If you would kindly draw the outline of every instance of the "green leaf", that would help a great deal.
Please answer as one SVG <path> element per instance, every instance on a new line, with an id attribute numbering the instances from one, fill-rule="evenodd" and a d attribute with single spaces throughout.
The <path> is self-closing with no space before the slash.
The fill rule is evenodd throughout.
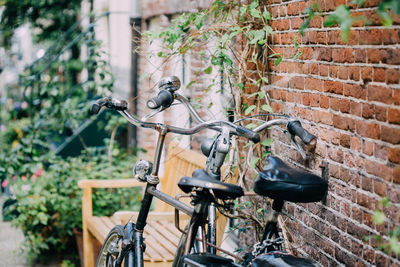
<path id="1" fill-rule="evenodd" d="M 238 83 L 237 86 L 242 90 L 246 89 L 244 88 L 244 84 L 242 83 Z"/>
<path id="2" fill-rule="evenodd" d="M 270 138 L 267 138 L 260 143 L 264 146 L 271 146 L 274 141 L 274 140 Z"/>
<path id="3" fill-rule="evenodd" d="M 188 88 L 195 83 L 197 82 L 193 80 L 191 81 L 190 81 L 186 87 L 187 88 Z"/>
<path id="4" fill-rule="evenodd" d="M 302 24 L 299 30 L 300 35 L 304 36 L 304 30 L 307 29 L 310 23 L 310 20 L 309 19 L 305 19 Z"/>
<path id="5" fill-rule="evenodd" d="M 270 113 L 274 112 L 273 111 L 271 106 L 265 104 L 263 105 L 262 105 L 261 109 Z"/>
<path id="6" fill-rule="evenodd" d="M 302 55 L 302 51 L 298 51 L 293 58 L 295 60 L 296 60 Z"/>
<path id="7" fill-rule="evenodd" d="M 264 77 L 261 77 L 261 79 L 264 83 L 268 83 L 268 78 Z M 260 95 L 260 97 L 261 97 L 261 96 Z M 262 98 L 263 98 L 263 97 L 262 96 Z"/>
<path id="8" fill-rule="evenodd" d="M 279 53 L 275 53 L 273 54 L 272 54 L 268 56 L 270 58 L 279 57 L 282 55 Z"/>
<path id="9" fill-rule="evenodd" d="M 383 223 L 386 217 L 384 213 L 382 211 L 378 210 L 376 210 L 373 215 L 373 219 L 375 223 L 375 224 L 379 225 Z"/>
<path id="10" fill-rule="evenodd" d="M 264 19 L 268 21 L 269 20 L 271 19 L 271 15 L 270 12 L 269 12 L 265 10 L 263 13 L 263 15 Z"/>
<path id="11" fill-rule="evenodd" d="M 255 169 L 253 168 L 255 168 L 257 163 L 259 160 L 259 158 L 257 157 L 253 157 L 255 158 L 251 159 L 250 164 L 251 168 Z"/>
<path id="12" fill-rule="evenodd" d="M 245 115 L 247 116 L 248 115 L 254 110 L 256 109 L 256 106 L 254 105 L 250 105 L 252 106 L 247 107 L 245 111 Z"/>
<path id="13" fill-rule="evenodd" d="M 282 57 L 278 57 L 275 62 L 275 65 L 278 66 L 282 60 Z"/>
<path id="14" fill-rule="evenodd" d="M 261 14 L 260 14 L 259 10 L 254 8 L 255 9 L 250 9 L 249 12 L 250 15 L 255 18 L 261 18 Z"/>
<path id="15" fill-rule="evenodd" d="M 344 5 L 339 5 L 334 12 L 327 17 L 324 23 L 324 26 L 328 27 L 336 25 L 339 25 L 341 30 L 340 35 L 342 39 L 346 42 L 347 42 L 350 34 L 350 31 L 351 27 L 355 21 L 363 20 L 367 19 L 363 16 L 358 17 L 354 18 L 351 17 L 351 13 L 349 7 Z"/>
<path id="16" fill-rule="evenodd" d="M 266 151 L 262 153 L 262 158 L 264 158 L 272 154 L 272 152 L 270 151 Z"/>
<path id="17" fill-rule="evenodd" d="M 379 204 L 383 206 L 384 207 L 390 207 L 391 205 L 389 198 L 386 196 L 384 197 L 383 198 L 379 200 Z"/>
<path id="18" fill-rule="evenodd" d="M 204 73 L 209 74 L 213 73 L 212 72 L 212 66 L 210 66 L 204 70 Z"/>

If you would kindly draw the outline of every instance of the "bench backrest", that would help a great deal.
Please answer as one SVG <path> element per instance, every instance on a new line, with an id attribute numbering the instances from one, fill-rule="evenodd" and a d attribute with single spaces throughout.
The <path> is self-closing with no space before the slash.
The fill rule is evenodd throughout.
<path id="1" fill-rule="evenodd" d="M 177 184 L 179 180 L 182 176 L 191 176 L 192 172 L 197 169 L 204 169 L 206 165 L 206 157 L 200 153 L 190 150 L 186 150 L 179 147 L 177 143 L 171 142 L 169 146 L 166 158 L 165 168 L 165 172 L 164 177 L 160 178 L 161 184 L 161 191 L 171 196 L 175 196 L 183 193 L 179 188 Z M 157 201 L 155 208 L 155 211 L 161 212 L 168 211 L 172 211 L 175 209 L 173 207 L 161 201 Z"/>

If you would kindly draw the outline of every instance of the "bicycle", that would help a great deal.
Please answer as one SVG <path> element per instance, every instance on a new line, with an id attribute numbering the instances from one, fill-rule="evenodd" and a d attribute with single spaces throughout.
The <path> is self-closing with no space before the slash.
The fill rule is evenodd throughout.
<path id="1" fill-rule="evenodd" d="M 96 266 L 120 266 L 124 260 L 124 266 L 143 266 L 143 252 L 145 248 L 143 240 L 143 232 L 153 196 L 165 202 L 190 216 L 190 221 L 181 239 L 173 266 L 181 266 L 185 264 L 189 266 L 208 266 L 214 260 L 223 264 L 229 262 L 228 266 L 242 266 L 216 255 L 215 235 L 215 208 L 228 210 L 232 205 L 232 200 L 245 194 L 240 186 L 220 182 L 221 167 L 229 150 L 232 135 L 242 136 L 256 143 L 261 140 L 257 132 L 272 126 L 286 124 L 288 129 L 297 148 L 301 151 L 301 147 L 294 137 L 299 136 L 304 143 L 310 143 L 315 137 L 302 128 L 299 121 L 288 118 L 267 121 L 252 131 L 246 128 L 227 121 L 220 120 L 204 121 L 190 104 L 188 100 L 176 92 L 180 86 L 180 80 L 174 76 L 162 79 L 158 85 L 160 91 L 157 96 L 147 101 L 147 106 L 155 111 L 146 116 L 144 120 L 140 120 L 127 112 L 127 102 L 108 97 L 100 99 L 93 104 L 91 111 L 94 114 L 98 113 L 103 106 L 116 110 L 132 124 L 138 127 L 151 128 L 159 132 L 153 164 L 148 161 L 139 161 L 135 166 L 135 178 L 147 183 L 138 218 L 135 225 L 131 222 L 124 226 L 116 226 L 111 230 L 102 247 Z M 182 202 L 156 189 L 158 182 L 158 172 L 162 150 L 166 134 L 170 132 L 186 135 L 194 134 L 204 129 L 212 129 L 220 133 L 215 139 L 203 141 L 202 152 L 208 157 L 207 164 L 208 172 L 200 170 L 194 172 L 192 178 L 182 177 L 178 185 L 183 191 L 190 194 L 194 208 L 188 206 Z M 197 125 L 188 129 L 176 127 L 164 124 L 147 122 L 146 119 L 170 107 L 175 99 L 184 105 L 192 116 Z M 257 249 L 260 253 L 281 249 L 280 243 L 270 241 L 279 235 L 275 219 L 282 208 L 284 199 L 277 198 L 273 206 L 275 212 L 267 224 L 263 240 L 270 240 L 267 242 L 263 242 L 262 249 Z M 271 170 L 282 169 L 283 172 L 292 172 L 297 177 L 304 174 L 292 169 L 277 159 Z M 265 182 L 260 182 L 260 187 L 256 192 L 269 196 L 275 196 L 265 189 Z M 285 188 L 282 183 L 275 183 L 276 192 L 284 192 Z M 311 191 L 316 191 L 317 186 L 324 187 L 327 183 L 319 182 Z M 300 194 L 303 200 L 310 201 L 314 200 Z M 318 180 L 313 175 L 308 175 L 310 179 Z M 299 194 L 296 190 L 292 189 L 291 193 Z M 207 235 L 205 229 L 205 224 L 208 224 Z M 207 265 L 200 264 L 206 259 Z M 322 198 L 318 195 L 317 199 Z M 235 256 L 226 251 L 230 255 Z"/>

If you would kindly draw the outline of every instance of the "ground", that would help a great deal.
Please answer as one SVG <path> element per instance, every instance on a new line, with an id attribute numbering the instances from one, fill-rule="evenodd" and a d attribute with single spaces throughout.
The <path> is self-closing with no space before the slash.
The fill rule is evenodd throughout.
<path id="1" fill-rule="evenodd" d="M 21 245 L 24 240 L 24 237 L 21 230 L 12 226 L 10 222 L 3 222 L 1 215 L 0 217 L 0 267 L 30 267 L 27 262 L 27 256 L 21 252 Z M 32 266 L 33 267 L 54 267 L 58 266 L 56 260 L 51 260 L 48 264 L 44 265 L 40 265 L 36 264 Z M 0 195 L 0 206 L 2 207 L 4 201 L 4 197 Z"/>

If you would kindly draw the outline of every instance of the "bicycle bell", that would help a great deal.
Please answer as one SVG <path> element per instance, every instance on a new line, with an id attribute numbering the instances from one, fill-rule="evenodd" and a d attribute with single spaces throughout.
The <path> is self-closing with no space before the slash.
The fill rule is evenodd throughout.
<path id="1" fill-rule="evenodd" d="M 158 85 L 159 90 L 166 90 L 171 91 L 173 92 L 177 90 L 181 87 L 181 83 L 179 78 L 176 76 L 170 76 L 162 78 L 159 82 Z"/>
<path id="2" fill-rule="evenodd" d="M 142 182 L 147 182 L 147 177 L 151 175 L 153 165 L 150 161 L 146 160 L 139 160 L 135 165 L 133 169 L 133 174 L 136 179 Z"/>

